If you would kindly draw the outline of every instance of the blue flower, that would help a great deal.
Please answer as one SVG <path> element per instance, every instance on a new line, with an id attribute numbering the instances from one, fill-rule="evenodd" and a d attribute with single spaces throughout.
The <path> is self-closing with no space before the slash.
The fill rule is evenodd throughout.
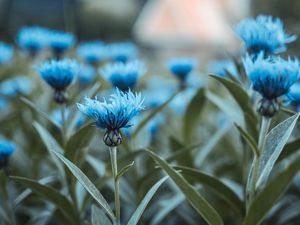
<path id="1" fill-rule="evenodd" d="M 219 75 L 223 77 L 227 77 L 227 72 L 228 72 L 233 76 L 236 78 L 240 78 L 239 77 L 236 66 L 235 65 L 231 60 L 216 60 L 211 62 L 210 61 L 208 68 L 209 72 L 213 74 Z"/>
<path id="2" fill-rule="evenodd" d="M 46 28 L 41 27 L 37 26 L 33 26 L 31 27 L 25 27 L 21 28 L 17 35 L 17 41 L 18 45 L 22 48 L 30 51 L 34 53 L 38 51 L 47 47 L 48 47 L 49 41 L 49 30 Z"/>
<path id="3" fill-rule="evenodd" d="M 245 58 L 243 60 L 244 65 L 246 72 L 252 83 L 254 90 L 258 92 L 262 95 L 264 99 L 268 99 L 270 100 L 275 99 L 283 95 L 288 94 L 291 86 L 299 79 L 300 69 L 298 60 L 293 60 L 291 59 L 285 60 L 279 57 L 271 57 L 264 59 L 263 54 L 259 54 L 256 60 L 253 61 L 249 55 Z"/>
<path id="4" fill-rule="evenodd" d="M 291 86 L 290 90 L 287 96 L 289 100 L 297 104 L 298 105 L 300 105 L 300 83 L 295 83 L 295 84 Z"/>
<path id="5" fill-rule="evenodd" d="M 136 56 L 138 53 L 138 49 L 136 45 L 130 42 L 121 42 L 117 43 L 112 43 L 107 46 L 108 49 L 107 50 L 111 58 L 112 58 L 116 61 L 123 62 L 127 62 L 128 60 L 128 59 L 136 57 Z"/>
<path id="6" fill-rule="evenodd" d="M 75 42 L 75 38 L 73 34 L 71 33 L 59 31 L 54 30 L 50 30 L 49 33 L 49 45 L 55 52 L 59 52 L 60 53 L 65 51 L 71 47 Z"/>
<path id="7" fill-rule="evenodd" d="M 169 70 L 178 78 L 183 81 L 186 80 L 187 77 L 191 72 L 197 64 L 197 62 L 195 59 L 189 58 L 175 58 L 170 60 L 169 59 L 168 64 Z"/>
<path id="8" fill-rule="evenodd" d="M 136 85 L 137 82 L 139 78 L 145 71 L 145 67 L 144 63 L 138 60 L 133 60 L 135 61 L 130 61 L 126 63 L 118 62 L 112 63 L 107 65 L 100 69 L 100 72 L 104 77 L 107 80 L 111 83 L 113 87 L 116 87 L 123 91 L 125 91 L 129 89 L 133 89 Z"/>
<path id="9" fill-rule="evenodd" d="M 0 93 L 6 96 L 8 96 L 12 97 L 17 95 L 18 94 L 27 95 L 32 91 L 33 87 L 32 81 L 27 77 L 25 76 L 20 76 L 13 78 L 14 79 L 7 80 L 1 83 L 0 88 Z"/>
<path id="10" fill-rule="evenodd" d="M 291 42 L 295 40 L 297 36 L 290 36 L 284 32 L 284 27 L 282 21 L 278 18 L 274 19 L 270 16 L 259 15 L 256 19 L 250 18 L 245 19 L 240 22 L 236 28 L 236 34 L 241 38 L 244 43 L 245 48 L 252 54 L 252 53 L 256 55 L 262 51 L 266 54 L 271 54 L 278 53 L 282 52 L 286 50 L 286 44 Z"/>
<path id="11" fill-rule="evenodd" d="M 80 70 L 78 74 L 78 80 L 80 84 L 84 85 L 88 84 L 94 79 L 96 75 L 96 71 L 94 67 L 88 64 L 83 64 L 80 66 Z"/>
<path id="12" fill-rule="evenodd" d="M 4 64 L 10 61 L 13 57 L 13 55 L 14 51 L 12 46 L 3 42 L 0 42 L 0 65 L 3 64 Z"/>
<path id="13" fill-rule="evenodd" d="M 44 62 L 39 66 L 35 69 L 40 73 L 41 76 L 47 83 L 49 85 L 56 90 L 61 91 L 65 90 L 71 83 L 75 75 L 76 76 L 77 75 L 79 67 L 76 61 L 69 59 L 64 59 L 62 60 L 51 60 Z"/>
<path id="14" fill-rule="evenodd" d="M 83 60 L 89 63 L 95 63 L 100 61 L 106 58 L 108 53 L 107 52 L 106 46 L 102 42 L 98 41 L 93 41 L 95 42 L 88 42 L 80 43 L 77 49 L 77 55 Z"/>
<path id="15" fill-rule="evenodd" d="M 84 104 L 77 104 L 79 110 L 86 115 L 91 118 L 95 122 L 97 127 L 109 130 L 110 131 L 115 131 L 125 127 L 129 127 L 133 125 L 130 122 L 132 118 L 136 116 L 143 108 L 143 99 L 140 93 L 133 93 L 129 90 L 128 92 L 122 92 L 117 89 L 115 93 L 111 95 L 108 101 L 104 98 L 102 102 L 101 102 L 96 99 L 85 98 Z"/>
<path id="16" fill-rule="evenodd" d="M 0 98 L 0 111 L 2 112 L 7 108 L 9 104 L 7 100 L 1 97 Z"/>
<path id="17" fill-rule="evenodd" d="M 3 160 L 7 159 L 7 158 L 13 154 L 16 148 L 16 145 L 13 143 L 9 141 L 2 139 L 0 141 L 0 161 Z M 1 165 L 1 161 L 0 163 Z"/>

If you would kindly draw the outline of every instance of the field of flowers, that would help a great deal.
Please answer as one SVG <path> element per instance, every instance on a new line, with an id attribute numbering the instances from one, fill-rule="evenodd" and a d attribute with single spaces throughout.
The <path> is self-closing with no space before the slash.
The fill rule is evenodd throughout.
<path id="1" fill-rule="evenodd" d="M 211 62 L 204 72 L 198 59 L 188 56 L 172 58 L 163 63 L 165 69 L 159 76 L 152 73 L 153 62 L 133 42 L 105 43 L 101 41 L 78 42 L 72 33 L 35 26 L 21 28 L 15 39 L 15 46 L 0 41 L 0 225 L 121 225 L 206 225 L 300 225 L 300 177 L 296 175 L 300 169 L 300 127 L 298 123 L 300 106 L 300 63 L 294 56 L 285 57 L 280 56 L 297 37 L 286 33 L 281 19 L 262 15 L 255 18 L 244 19 L 234 27 L 235 35 L 242 40 L 241 56 Z"/>

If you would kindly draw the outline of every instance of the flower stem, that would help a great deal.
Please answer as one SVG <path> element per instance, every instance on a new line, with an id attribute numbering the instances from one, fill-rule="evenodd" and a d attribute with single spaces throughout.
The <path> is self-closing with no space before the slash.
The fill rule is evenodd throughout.
<path id="1" fill-rule="evenodd" d="M 115 203 L 116 221 L 116 225 L 120 224 L 120 204 L 119 187 L 119 182 L 117 178 L 118 171 L 117 164 L 117 147 L 109 147 L 111 160 L 112 170 L 114 181 L 114 185 Z"/>
<path id="2" fill-rule="evenodd" d="M 63 104 L 61 105 L 61 109 L 62 125 L 62 131 L 61 129 L 62 135 L 63 147 L 65 147 L 66 143 L 66 125 L 65 110 L 65 105 Z"/>
<path id="3" fill-rule="evenodd" d="M 259 137 L 258 143 L 258 147 L 259 153 L 262 153 L 266 140 L 266 136 L 270 126 L 271 120 L 271 118 L 269 117 L 262 117 L 262 119 Z M 250 202 L 252 201 L 255 194 L 256 188 L 256 183 L 258 178 L 259 166 L 259 165 L 261 154 L 257 155 L 255 155 L 253 161 L 253 168 L 251 182 L 250 197 L 249 195 Z"/>

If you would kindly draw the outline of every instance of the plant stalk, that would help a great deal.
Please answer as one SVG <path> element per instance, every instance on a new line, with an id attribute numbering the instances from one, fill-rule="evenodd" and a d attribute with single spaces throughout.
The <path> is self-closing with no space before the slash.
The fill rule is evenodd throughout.
<path id="1" fill-rule="evenodd" d="M 115 204 L 116 224 L 117 225 L 121 224 L 120 223 L 120 204 L 119 187 L 119 182 L 117 178 L 118 171 L 117 164 L 117 147 L 109 147 L 111 160 L 112 170 L 114 181 L 114 186 Z"/>
<path id="2" fill-rule="evenodd" d="M 262 117 L 261 127 L 260 130 L 258 144 L 259 155 L 254 155 L 253 164 L 253 168 L 251 182 L 250 197 L 249 195 L 250 202 L 252 201 L 256 191 L 256 183 L 258 178 L 259 166 L 261 154 L 264 148 L 266 140 L 266 136 L 270 126 L 271 122 L 271 118 L 267 117 Z"/>
<path id="3" fill-rule="evenodd" d="M 63 146 L 65 149 L 66 141 L 66 125 L 65 110 L 65 105 L 63 104 L 61 105 L 61 109 L 62 125 L 62 131 L 61 129 L 62 135 Z"/>

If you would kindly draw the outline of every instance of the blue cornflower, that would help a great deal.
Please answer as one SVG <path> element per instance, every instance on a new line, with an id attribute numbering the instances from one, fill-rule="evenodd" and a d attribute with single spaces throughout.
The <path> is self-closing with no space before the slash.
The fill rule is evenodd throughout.
<path id="1" fill-rule="evenodd" d="M 133 125 L 129 122 L 143 109 L 143 99 L 140 93 L 133 93 L 129 90 L 128 92 L 122 92 L 117 89 L 115 93 L 111 95 L 107 102 L 105 98 L 102 102 L 101 102 L 96 99 L 85 98 L 84 104 L 77 104 L 79 110 L 86 115 L 92 119 L 95 123 L 97 127 L 101 128 L 106 129 L 106 133 L 104 137 L 104 141 L 106 145 L 111 146 L 116 146 L 121 144 L 122 140 L 118 129 L 129 127 Z"/>
<path id="2" fill-rule="evenodd" d="M 54 99 L 57 103 L 61 104 L 66 102 L 67 100 L 66 89 L 71 83 L 73 79 L 78 73 L 79 67 L 76 61 L 69 59 L 65 59 L 61 60 L 50 60 L 43 63 L 38 67 L 36 69 L 40 74 L 41 76 L 46 82 L 49 85 L 54 89 Z"/>
<path id="3" fill-rule="evenodd" d="M 104 67 L 100 69 L 100 72 L 104 77 L 107 80 L 111 83 L 113 87 L 116 87 L 123 91 L 127 91 L 129 89 L 133 89 L 136 85 L 137 82 L 139 78 L 145 71 L 145 67 L 144 63 L 138 60 L 133 60 L 135 61 L 130 61 L 126 63 L 118 62 L 113 63 L 105 65 Z"/>
<path id="4" fill-rule="evenodd" d="M 137 46 L 133 43 L 129 42 L 120 42 L 118 43 L 112 43 L 107 46 L 108 49 L 107 50 L 111 58 L 115 60 L 116 61 L 123 62 L 127 62 L 130 58 L 134 58 L 138 54 L 138 50 Z"/>
<path id="5" fill-rule="evenodd" d="M 21 28 L 17 35 L 17 43 L 22 49 L 29 50 L 33 56 L 35 54 L 39 51 L 49 46 L 49 29 L 37 26 L 33 26 L 31 27 L 25 27 Z"/>
<path id="6" fill-rule="evenodd" d="M 0 84 L 0 93 L 6 96 L 8 96 L 12 97 L 17 95 L 18 94 L 27 95 L 31 92 L 33 88 L 33 84 L 31 80 L 28 77 L 24 76 L 19 76 L 12 79 L 8 80 L 5 81 Z"/>
<path id="7" fill-rule="evenodd" d="M 300 83 L 295 83 L 295 84 L 291 86 L 289 93 L 287 94 L 287 98 L 288 102 L 287 105 L 292 103 L 296 108 L 299 113 L 300 111 Z"/>
<path id="8" fill-rule="evenodd" d="M 283 95 L 288 94 L 292 85 L 299 79 L 300 73 L 299 61 L 290 59 L 286 60 L 279 57 L 271 57 L 264 59 L 263 54 L 259 54 L 256 60 L 253 61 L 249 55 L 245 58 L 243 60 L 244 65 L 246 72 L 252 83 L 253 89 L 258 92 L 262 95 L 262 100 L 259 107 L 258 111 L 265 116 L 271 117 L 278 111 L 278 107 L 277 98 Z M 266 111 L 265 113 L 260 110 Z"/>
<path id="9" fill-rule="evenodd" d="M 189 58 L 175 58 L 168 61 L 168 65 L 169 69 L 172 73 L 174 75 L 182 81 L 184 81 L 188 78 L 187 77 L 191 72 L 197 64 L 197 62 L 195 59 Z"/>
<path id="10" fill-rule="evenodd" d="M 107 50 L 105 44 L 99 41 L 96 41 L 92 42 L 86 42 L 80 43 L 77 49 L 77 54 L 80 58 L 86 62 L 94 64 L 106 58 L 108 53 L 107 54 Z"/>
<path id="11" fill-rule="evenodd" d="M 284 27 L 282 21 L 278 18 L 273 19 L 271 16 L 259 15 L 256 19 L 250 18 L 244 19 L 237 25 L 236 29 L 236 33 L 242 40 L 246 49 L 247 49 L 249 53 L 257 55 L 258 53 L 262 51 L 266 54 L 271 54 L 278 53 L 282 52 L 286 50 L 286 44 L 291 42 L 295 40 L 297 36 L 290 36 L 284 32 Z"/>
<path id="12" fill-rule="evenodd" d="M 3 64 L 4 64 L 10 61 L 13 57 L 13 55 L 14 51 L 12 46 L 3 42 L 0 42 L 0 65 Z"/>
<path id="13" fill-rule="evenodd" d="M 85 85 L 89 84 L 95 77 L 96 75 L 96 71 L 94 67 L 88 64 L 83 64 L 80 66 L 80 70 L 78 74 L 78 80 L 80 84 Z"/>
<path id="14" fill-rule="evenodd" d="M 49 33 L 49 45 L 55 53 L 56 54 L 60 55 L 74 45 L 75 41 L 75 38 L 73 34 L 71 33 L 53 30 L 50 30 Z"/>
<path id="15" fill-rule="evenodd" d="M 216 60 L 209 63 L 208 68 L 209 72 L 213 74 L 219 75 L 223 77 L 227 77 L 227 72 L 228 72 L 233 76 L 236 78 L 240 78 L 239 77 L 236 66 L 235 65 L 231 60 L 227 60 L 225 59 L 223 60 Z"/>
<path id="16" fill-rule="evenodd" d="M 14 152 L 16 148 L 16 145 L 13 143 L 9 141 L 2 139 L 0 139 L 0 169 L 6 167 L 7 167 L 8 163 L 8 159 Z"/>

